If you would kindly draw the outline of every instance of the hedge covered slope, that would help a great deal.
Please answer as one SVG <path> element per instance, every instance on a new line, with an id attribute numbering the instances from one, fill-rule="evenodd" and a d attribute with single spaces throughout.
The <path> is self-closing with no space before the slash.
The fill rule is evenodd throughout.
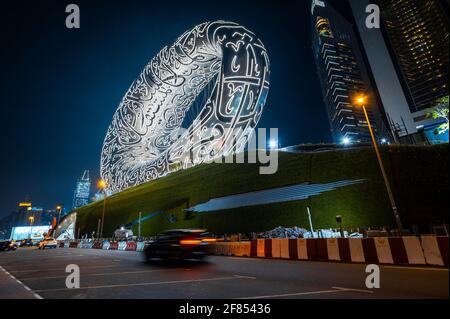
<path id="1" fill-rule="evenodd" d="M 118 227 L 136 221 L 140 211 L 143 217 L 154 214 L 142 223 L 142 236 L 154 235 L 164 229 L 202 227 L 218 233 L 230 233 L 268 230 L 280 225 L 308 227 L 306 207 L 311 207 L 314 228 L 325 228 L 336 227 L 335 216 L 342 215 L 344 227 L 349 228 L 369 226 L 394 226 L 394 221 L 374 151 L 368 148 L 302 154 L 279 153 L 279 169 L 275 175 L 259 175 L 259 164 L 205 164 L 147 183 L 108 197 L 107 202 L 104 233 L 107 237 Z M 415 223 L 427 224 L 431 219 L 447 219 L 449 190 L 448 175 L 449 145 L 428 147 L 386 147 L 382 149 L 384 162 L 391 180 L 402 218 L 406 224 Z M 256 206 L 206 213 L 186 213 L 184 209 L 214 198 L 302 183 L 328 183 L 343 180 L 351 180 L 366 179 L 365 183 L 344 187 L 301 201 Z M 77 227 L 82 235 L 96 230 L 98 220 L 101 216 L 103 201 L 78 208 Z M 137 224 L 132 227 L 137 232 Z"/>

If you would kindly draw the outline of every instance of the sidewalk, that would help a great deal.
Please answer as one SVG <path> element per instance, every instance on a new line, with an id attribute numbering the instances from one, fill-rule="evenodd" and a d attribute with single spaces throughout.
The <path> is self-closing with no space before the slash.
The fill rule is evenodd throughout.
<path id="1" fill-rule="evenodd" d="M 40 296 L 34 293 L 27 287 L 19 281 L 11 276 L 4 268 L 0 266 L 0 299 L 42 299 Z"/>

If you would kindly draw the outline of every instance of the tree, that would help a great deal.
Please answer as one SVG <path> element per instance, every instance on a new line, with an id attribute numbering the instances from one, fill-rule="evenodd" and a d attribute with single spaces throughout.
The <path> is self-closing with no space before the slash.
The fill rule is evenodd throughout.
<path id="1" fill-rule="evenodd" d="M 440 125 L 437 129 L 437 134 L 442 134 L 446 133 L 449 129 L 449 96 L 445 96 L 437 101 L 437 105 L 433 108 L 428 111 L 427 113 L 427 117 L 435 119 L 443 119 L 445 122 Z"/>

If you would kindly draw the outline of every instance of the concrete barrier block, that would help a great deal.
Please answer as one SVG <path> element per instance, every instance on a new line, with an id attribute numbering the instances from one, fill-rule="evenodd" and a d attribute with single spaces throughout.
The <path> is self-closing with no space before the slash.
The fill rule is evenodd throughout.
<path id="1" fill-rule="evenodd" d="M 340 257 L 338 241 L 336 238 L 331 238 L 327 239 L 327 244 L 328 260 L 336 261 L 340 261 L 341 260 Z"/>
<path id="2" fill-rule="evenodd" d="M 437 240 L 435 236 L 422 236 L 421 239 L 421 243 L 425 258 L 427 264 L 433 265 L 444 266 L 444 264 L 439 247 Z"/>
<path id="3" fill-rule="evenodd" d="M 411 236 L 412 237 L 403 237 L 402 239 L 405 247 L 408 260 L 408 264 L 426 264 L 426 261 L 424 255 L 419 238 L 414 236 L 415 237 Z"/>
<path id="4" fill-rule="evenodd" d="M 351 260 L 352 262 L 356 262 L 363 263 L 365 262 L 364 249 L 363 251 L 362 239 L 360 238 L 349 238 L 348 241 L 350 250 Z"/>
<path id="5" fill-rule="evenodd" d="M 308 260 L 307 241 L 307 239 L 297 239 L 297 255 L 298 259 L 303 260 Z"/>
<path id="6" fill-rule="evenodd" d="M 280 257 L 284 259 L 290 259 L 289 246 L 289 239 L 280 239 Z"/>
<path id="7" fill-rule="evenodd" d="M 257 257 L 265 257 L 265 239 L 257 239 Z"/>
<path id="8" fill-rule="evenodd" d="M 384 264 L 392 264 L 394 263 L 391 250 L 389 243 L 389 239 L 385 237 L 376 237 L 375 239 L 374 237 L 375 246 L 377 253 L 379 263 Z"/>
<path id="9" fill-rule="evenodd" d="M 272 247 L 272 258 L 281 258 L 281 243 L 282 239 L 271 239 Z"/>

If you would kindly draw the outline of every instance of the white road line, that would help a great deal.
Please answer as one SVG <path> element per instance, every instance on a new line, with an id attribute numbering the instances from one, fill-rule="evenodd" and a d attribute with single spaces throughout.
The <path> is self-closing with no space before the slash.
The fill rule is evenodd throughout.
<path id="1" fill-rule="evenodd" d="M 382 268 L 395 269 L 413 270 L 428 271 L 443 271 L 447 272 L 450 270 L 447 268 L 439 268 L 417 267 L 399 266 L 382 266 Z"/>
<path id="2" fill-rule="evenodd" d="M 242 261 L 262 261 L 265 259 L 261 258 L 257 258 L 241 257 L 228 257 L 227 259 L 237 260 Z"/>
<path id="3" fill-rule="evenodd" d="M 40 295 L 35 292 L 32 291 L 31 288 L 30 288 L 23 283 L 11 274 L 5 269 L 1 266 L 0 265 L 0 270 L 1 270 L 6 274 L 12 279 L 14 280 L 24 288 L 28 291 L 32 293 L 33 296 L 37 299 L 43 299 Z"/>
<path id="4" fill-rule="evenodd" d="M 235 299 L 263 299 L 274 298 L 289 297 L 307 295 L 326 294 L 343 292 L 342 290 L 338 290 L 334 289 L 335 290 L 325 290 L 317 291 L 301 292 L 297 293 L 281 294 L 274 295 L 254 296 L 250 297 L 234 298 Z"/>
<path id="5" fill-rule="evenodd" d="M 264 299 L 275 298 L 290 297 L 308 295 L 327 294 L 345 292 L 355 292 L 372 294 L 373 292 L 374 291 L 356 289 L 339 287 L 332 287 L 332 290 L 325 290 L 315 291 L 303 292 L 295 293 L 283 294 L 271 295 L 257 296 L 238 298 L 233 298 L 236 299 Z"/>
<path id="6" fill-rule="evenodd" d="M 52 268 L 36 269 L 38 268 L 23 270 L 10 270 L 11 272 L 16 273 L 32 272 L 47 271 L 52 271 L 65 270 L 65 266 L 67 265 L 64 265 L 60 268 Z M 125 265 L 106 265 L 102 266 L 79 266 L 82 267 L 85 269 L 90 269 L 105 268 L 122 267 Z"/>
<path id="7" fill-rule="evenodd" d="M 128 287 L 145 286 L 156 285 L 173 284 L 188 283 L 197 282 L 220 281 L 228 280 L 245 279 L 257 279 L 254 277 L 252 277 L 235 275 L 231 277 L 221 277 L 213 278 L 199 279 L 185 280 L 173 281 L 151 282 L 142 283 L 126 284 L 109 285 L 97 286 L 93 286 L 81 287 L 77 289 L 59 288 L 55 289 L 51 289 L 35 290 L 38 292 L 67 291 L 73 290 L 96 289 L 115 288 Z"/>
<path id="8" fill-rule="evenodd" d="M 160 272 L 173 271 L 175 270 L 180 271 L 190 271 L 193 269 L 179 268 L 175 268 L 173 269 L 165 269 L 149 270 L 135 271 L 117 272 L 107 273 L 85 274 L 81 273 L 81 276 L 84 277 L 102 276 L 115 275 L 129 274 L 148 273 Z M 67 276 L 53 276 L 49 277 L 25 277 L 21 279 L 25 281 L 32 280 L 39 280 L 56 279 L 67 278 Z M 80 271 L 82 272 L 84 268 L 80 267 Z"/>
<path id="9" fill-rule="evenodd" d="M 363 293 L 372 294 L 374 293 L 374 291 L 361 289 L 348 288 L 342 287 L 331 287 L 334 289 L 342 291 L 353 292 Z"/>

